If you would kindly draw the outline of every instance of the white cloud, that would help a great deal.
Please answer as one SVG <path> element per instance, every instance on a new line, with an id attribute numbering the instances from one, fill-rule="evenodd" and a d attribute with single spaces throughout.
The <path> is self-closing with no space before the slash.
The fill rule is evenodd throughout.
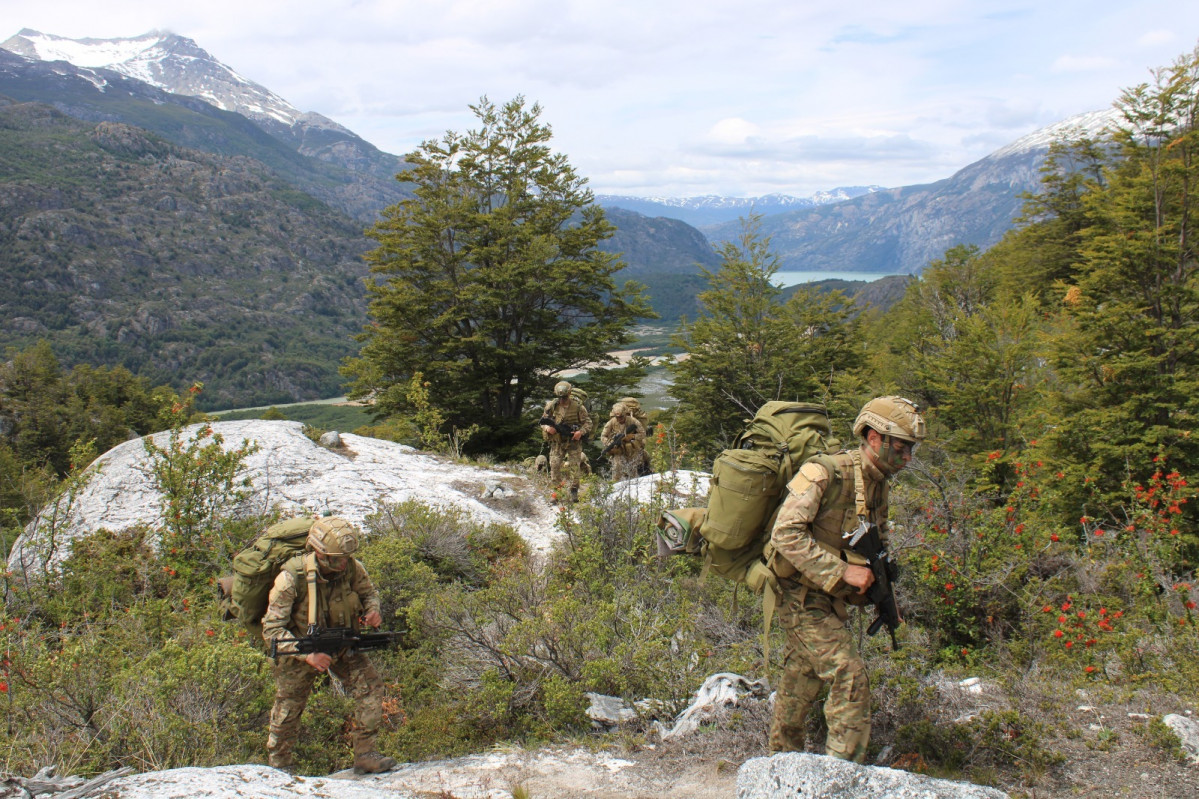
<path id="1" fill-rule="evenodd" d="M 713 142 L 726 145 L 737 144 L 744 144 L 758 133 L 759 129 L 757 125 L 740 118 L 726 118 L 716 123 L 708 132 L 708 138 Z"/>
<path id="2" fill-rule="evenodd" d="M 1087 72 L 1103 70 L 1117 64 L 1116 60 L 1108 56 L 1068 56 L 1061 56 L 1054 61 L 1051 68 L 1056 72 Z"/>
<path id="3" fill-rule="evenodd" d="M 1171 63 L 1188 45 L 1180 31 L 1199 31 L 1199 3 L 1170 0 L 1057 0 L 913 0 L 909 2 L 797 3 L 792 0 L 654 0 L 255 0 L 207 0 L 202 4 L 166 4 L 158 0 L 4 0 L 5 38 L 25 26 L 73 38 L 131 36 L 163 28 L 193 38 L 217 58 L 296 105 L 329 116 L 390 152 L 402 153 L 447 129 L 464 130 L 474 125 L 466 106 L 485 94 L 500 102 L 520 93 L 542 104 L 555 133 L 554 147 L 567 154 L 599 190 L 748 195 L 779 191 L 803 195 L 840 185 L 877 183 L 892 186 L 940 179 L 1015 138 L 1070 115 L 1107 106 L 1123 88 L 1146 79 L 1149 69 Z"/>

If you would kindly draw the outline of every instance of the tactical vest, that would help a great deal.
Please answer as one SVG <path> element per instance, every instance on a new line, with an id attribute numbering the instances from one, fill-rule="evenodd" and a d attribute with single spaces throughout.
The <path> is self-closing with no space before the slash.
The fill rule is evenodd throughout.
<path id="1" fill-rule="evenodd" d="M 550 400 L 544 408 L 543 414 L 551 418 L 558 424 L 576 425 L 582 429 L 591 417 L 583 418 L 584 411 L 582 403 L 575 399 L 571 403 L 569 409 L 563 407 L 559 400 Z M 560 436 L 550 439 L 564 446 L 576 445 L 581 447 L 581 443 L 568 440 L 557 440 L 563 438 Z"/>
<path id="2" fill-rule="evenodd" d="M 856 565 L 863 565 L 865 560 L 849 549 L 844 534 L 858 528 L 860 518 L 885 530 L 889 509 L 889 485 L 885 479 L 867 482 L 864 476 L 860 450 L 843 451 L 828 455 L 818 455 L 808 460 L 822 466 L 830 475 L 829 483 L 821 500 L 819 512 L 810 525 L 810 534 L 822 548 Z M 766 555 L 768 564 L 778 577 L 794 579 L 810 589 L 823 591 L 820 587 L 811 583 L 784 558 L 775 555 L 772 546 L 768 544 Z"/>
<path id="3" fill-rule="evenodd" d="M 358 629 L 360 617 L 365 609 L 361 599 L 352 587 L 352 579 L 360 567 L 355 559 L 351 559 L 349 566 L 339 575 L 327 580 L 318 571 L 316 579 L 316 624 L 324 628 L 343 627 Z M 290 628 L 295 635 L 304 635 L 309 627 L 308 577 L 308 567 L 305 561 L 309 560 L 315 570 L 315 559 L 309 554 L 292 557 L 284 564 L 283 569 L 291 573 L 295 582 L 296 598 L 292 608 Z"/>

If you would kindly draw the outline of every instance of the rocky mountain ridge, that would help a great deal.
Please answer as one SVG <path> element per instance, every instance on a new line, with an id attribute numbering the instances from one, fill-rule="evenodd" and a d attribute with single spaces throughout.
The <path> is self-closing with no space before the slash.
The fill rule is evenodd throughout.
<path id="1" fill-rule="evenodd" d="M 394 176 L 407 168 L 401 157 L 383 152 L 344 127 L 317 113 L 301 111 L 268 89 L 241 76 L 186 37 L 157 30 L 137 37 L 109 39 L 70 39 L 25 29 L 0 44 L 0 48 L 36 61 L 68 64 L 93 75 L 100 91 L 109 82 L 105 75 L 115 73 L 179 98 L 196 98 L 218 109 L 245 117 L 296 153 L 334 166 L 341 172 L 336 178 L 347 185 L 337 194 L 345 195 L 344 205 L 331 203 L 364 222 L 373 222 L 382 208 L 412 195 Z"/>
<path id="2" fill-rule="evenodd" d="M 735 220 L 751 213 L 770 215 L 798 209 L 828 205 L 880 190 L 880 186 L 842 187 L 816 193 L 808 197 L 798 197 L 782 194 L 775 194 L 746 198 L 711 195 L 678 198 L 662 197 L 640 197 L 602 194 L 596 196 L 596 201 L 607 209 L 623 209 L 637 212 L 650 217 L 666 217 L 680 220 L 697 227 L 702 227 Z"/>
<path id="3" fill-rule="evenodd" d="M 761 229 L 786 269 L 819 271 L 826 270 L 858 271 L 870 273 L 916 274 L 955 245 L 972 244 L 986 250 L 1013 227 L 1023 208 L 1023 195 L 1040 191 L 1041 171 L 1050 143 L 1073 131 L 1099 136 L 1116 118 L 1115 110 L 1080 114 L 1024 137 L 940 181 L 931 184 L 879 190 L 835 204 L 777 214 L 764 218 Z M 705 233 L 712 241 L 732 238 L 740 229 L 736 222 L 705 228 Z"/>

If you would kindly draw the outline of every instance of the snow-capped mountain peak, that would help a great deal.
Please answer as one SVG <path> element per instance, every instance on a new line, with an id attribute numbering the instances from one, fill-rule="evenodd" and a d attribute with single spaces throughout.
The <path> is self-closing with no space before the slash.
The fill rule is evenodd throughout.
<path id="1" fill-rule="evenodd" d="M 1080 134 L 1089 138 L 1100 139 L 1110 135 L 1110 129 L 1122 119 L 1121 114 L 1117 108 L 1108 108 L 1075 115 L 1048 126 L 1032 132 L 999 149 L 988 155 L 986 159 L 1000 159 L 1008 156 L 1046 150 L 1053 143 L 1075 134 Z"/>
<path id="2" fill-rule="evenodd" d="M 155 86 L 171 93 L 200 98 L 219 108 L 260 121 L 270 121 L 288 126 L 295 125 L 302 120 L 311 124 L 311 115 L 305 115 L 285 100 L 264 87 L 246 79 L 216 59 L 190 39 L 165 31 L 152 31 L 137 37 L 108 39 L 72 39 L 24 29 L 0 46 L 21 55 L 46 61 L 62 60 L 79 67 L 108 69 Z M 323 127 L 341 127 L 322 118 Z"/>

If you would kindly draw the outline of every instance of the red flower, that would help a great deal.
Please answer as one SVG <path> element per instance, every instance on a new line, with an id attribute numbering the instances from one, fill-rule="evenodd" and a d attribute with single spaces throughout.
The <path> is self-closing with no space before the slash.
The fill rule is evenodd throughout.
<path id="1" fill-rule="evenodd" d="M 1196 603 L 1193 601 L 1187 601 L 1185 604 L 1186 608 L 1192 610 L 1196 608 Z"/>
<path id="2" fill-rule="evenodd" d="M 1086 617 L 1086 613 L 1082 611 L 1077 612 L 1077 617 L 1080 619 L 1085 619 Z"/>
<path id="3" fill-rule="evenodd" d="M 1102 537 L 1104 534 L 1104 530 L 1100 529 L 1096 529 L 1093 534 L 1097 537 Z"/>
<path id="4" fill-rule="evenodd" d="M 945 590 L 948 591 L 952 591 L 955 587 L 953 583 L 951 582 L 945 584 Z"/>
<path id="5" fill-rule="evenodd" d="M 0 693 L 8 693 L 9 688 L 7 682 L 0 681 Z"/>
<path id="6" fill-rule="evenodd" d="M 1068 650 L 1069 649 L 1073 647 L 1073 641 L 1067 641 L 1065 642 L 1065 646 Z"/>
<path id="7" fill-rule="evenodd" d="M 1043 612 L 1048 613 L 1052 611 L 1052 607 L 1049 605 L 1045 605 L 1042 609 Z"/>
<path id="8" fill-rule="evenodd" d="M 1059 536 L 1055 533 L 1051 534 L 1050 538 L 1052 542 L 1057 542 L 1060 540 Z"/>
<path id="9" fill-rule="evenodd" d="M 1085 669 L 1086 673 L 1090 674 L 1094 672 L 1096 667 L 1092 666 L 1087 666 Z"/>
<path id="10" fill-rule="evenodd" d="M 1061 606 L 1061 609 L 1063 612 L 1068 610 L 1072 607 L 1072 603 L 1068 601 Z"/>
<path id="11" fill-rule="evenodd" d="M 1025 525 L 1022 523 L 1016 526 L 1014 530 L 1015 534 L 1020 534 L 1025 530 Z"/>
<path id="12" fill-rule="evenodd" d="M 1058 620 L 1059 624 L 1065 624 L 1067 620 L 1067 617 L 1063 614 L 1058 617 Z"/>
<path id="13" fill-rule="evenodd" d="M 214 630 L 208 628 L 205 632 L 206 636 L 210 637 L 215 635 L 215 634 Z"/>
<path id="14" fill-rule="evenodd" d="M 1054 637 L 1059 638 L 1063 637 L 1064 634 L 1062 630 L 1059 629 L 1054 631 Z"/>

